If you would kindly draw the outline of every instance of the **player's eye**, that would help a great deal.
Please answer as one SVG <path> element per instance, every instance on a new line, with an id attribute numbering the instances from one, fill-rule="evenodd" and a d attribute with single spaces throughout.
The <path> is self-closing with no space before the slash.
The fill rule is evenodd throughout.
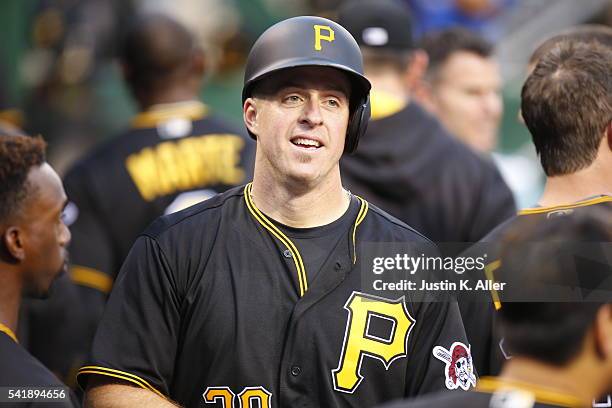
<path id="1" fill-rule="evenodd" d="M 340 106 L 340 102 L 338 100 L 334 99 L 328 99 L 327 102 L 328 106 L 333 107 L 335 108 Z"/>
<path id="2" fill-rule="evenodd" d="M 299 95 L 295 94 L 291 94 L 286 96 L 285 97 L 283 100 L 285 103 L 290 104 L 295 104 L 299 103 L 302 99 Z"/>

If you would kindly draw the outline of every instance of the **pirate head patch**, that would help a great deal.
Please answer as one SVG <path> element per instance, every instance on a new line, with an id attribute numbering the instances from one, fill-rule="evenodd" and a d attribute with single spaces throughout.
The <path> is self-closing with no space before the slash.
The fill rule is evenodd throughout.
<path id="1" fill-rule="evenodd" d="M 470 384 L 474 387 L 476 384 L 476 376 L 475 378 L 473 363 L 470 351 L 470 346 L 467 346 L 460 342 L 454 342 L 449 350 L 439 346 L 435 346 L 433 350 L 433 354 L 436 358 L 445 363 L 445 372 L 446 380 L 445 385 L 449 390 L 453 390 L 460 388 L 466 391 L 470 389 Z"/>

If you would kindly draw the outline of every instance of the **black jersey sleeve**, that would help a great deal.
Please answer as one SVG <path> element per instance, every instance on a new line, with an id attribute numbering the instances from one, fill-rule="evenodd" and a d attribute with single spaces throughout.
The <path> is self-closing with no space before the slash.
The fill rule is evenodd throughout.
<path id="1" fill-rule="evenodd" d="M 420 357 L 414 361 L 407 376 L 408 380 L 408 388 L 412 396 L 443 390 L 468 390 L 476 386 L 476 375 L 471 357 L 471 348 L 468 343 L 457 303 L 449 298 L 448 300 L 429 303 L 422 303 L 416 316 L 415 337 L 420 340 L 414 343 L 414 348 L 410 355 Z M 462 369 L 457 369 L 457 364 L 463 365 Z M 449 368 L 455 366 L 454 370 Z"/>
<path id="2" fill-rule="evenodd" d="M 162 395 L 168 395 L 177 351 L 177 340 L 180 323 L 179 307 L 180 303 L 175 277 L 165 256 L 156 240 L 147 236 L 141 236 L 136 241 L 119 273 L 94 340 L 92 352 L 91 363 L 79 370 L 78 381 L 83 388 L 89 375 L 102 375 L 127 381 Z"/>

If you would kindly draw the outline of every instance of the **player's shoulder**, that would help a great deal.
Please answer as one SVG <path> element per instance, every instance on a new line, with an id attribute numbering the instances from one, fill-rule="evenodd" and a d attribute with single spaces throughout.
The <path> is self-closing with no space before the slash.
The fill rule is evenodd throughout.
<path id="1" fill-rule="evenodd" d="M 158 238 L 169 233 L 180 236 L 187 231 L 210 230 L 215 228 L 222 220 L 227 215 L 235 212 L 242 204 L 245 186 L 238 186 L 216 195 L 204 201 L 177 212 L 159 217 L 151 224 L 147 228 L 142 234 L 152 238 Z M 186 236 L 185 239 L 192 239 L 192 236 Z"/>
<path id="2" fill-rule="evenodd" d="M 457 391 L 452 392 L 445 391 L 424 396 L 408 400 L 393 402 L 377 408 L 424 408 L 451 407 L 458 408 L 488 408 L 491 397 L 491 394 L 472 391 L 467 392 Z"/>
<path id="3" fill-rule="evenodd" d="M 0 384 L 7 386 L 62 386 L 61 382 L 41 363 L 24 348 L 4 333 L 0 333 L 0 359 L 2 362 L 0 369 Z"/>
<path id="4" fill-rule="evenodd" d="M 411 241 L 431 243 L 431 240 L 424 235 L 402 221 L 386 212 L 373 204 L 367 202 L 367 212 L 363 221 L 367 221 L 362 228 L 364 228 L 370 233 L 368 238 L 380 240 L 385 239 L 389 241 Z"/>

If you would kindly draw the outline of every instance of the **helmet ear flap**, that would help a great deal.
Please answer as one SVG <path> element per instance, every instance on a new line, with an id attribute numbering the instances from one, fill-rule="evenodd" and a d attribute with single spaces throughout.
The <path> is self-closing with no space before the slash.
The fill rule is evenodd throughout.
<path id="1" fill-rule="evenodd" d="M 351 116 L 349 122 L 346 135 L 344 153 L 352 154 L 356 150 L 360 139 L 366 132 L 371 112 L 369 94 L 359 102 Z"/>

